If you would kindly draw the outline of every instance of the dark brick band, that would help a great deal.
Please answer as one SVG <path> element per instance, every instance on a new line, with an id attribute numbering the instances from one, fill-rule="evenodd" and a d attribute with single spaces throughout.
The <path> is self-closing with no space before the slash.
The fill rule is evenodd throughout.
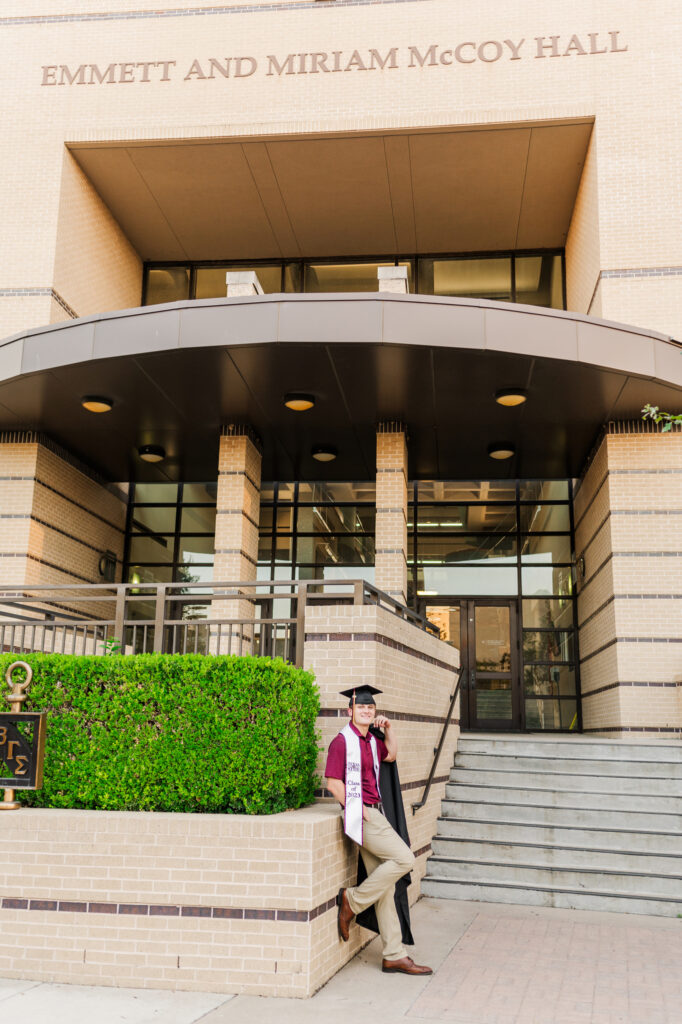
<path id="1" fill-rule="evenodd" d="M 109 903 L 11 897 L 3 897 L 1 904 L 2 909 L 53 912 L 103 914 L 132 916 L 173 917 L 190 917 L 207 919 L 266 920 L 278 922 L 297 922 L 306 923 L 313 920 L 336 905 L 336 897 L 331 898 L 311 910 L 286 910 L 266 908 L 244 908 L 155 904 L 119 903 Z"/>

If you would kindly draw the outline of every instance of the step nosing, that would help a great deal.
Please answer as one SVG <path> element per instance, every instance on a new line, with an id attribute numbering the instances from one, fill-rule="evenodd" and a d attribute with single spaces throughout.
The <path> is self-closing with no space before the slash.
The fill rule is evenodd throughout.
<path id="1" fill-rule="evenodd" d="M 566 790 L 535 786 L 531 787 L 517 786 L 503 786 L 488 782 L 473 783 L 449 780 L 445 786 L 465 786 L 469 788 L 482 789 L 497 791 L 515 791 L 533 793 L 550 793 L 565 794 Z M 657 793 L 625 793 L 606 790 L 586 790 L 578 792 L 582 795 L 588 796 L 619 797 L 632 797 L 640 799 L 661 799 L 665 800 L 682 799 L 682 795 L 676 794 L 672 795 Z M 617 811 L 622 808 L 613 808 Z"/>
<path id="2" fill-rule="evenodd" d="M 546 886 L 540 885 L 531 887 L 519 883 L 492 880 L 478 881 L 450 878 L 443 876 L 427 876 L 422 881 L 432 881 L 449 885 L 477 886 L 491 888 L 505 888 L 523 891 L 532 891 L 552 893 L 562 893 L 583 896 L 590 898 L 613 898 L 627 900 L 637 900 L 649 902 L 667 903 L 682 906 L 682 900 L 671 897 L 654 894 L 625 893 L 610 891 L 588 891 L 572 888 L 567 888 L 556 886 Z"/>
<path id="3" fill-rule="evenodd" d="M 611 856 L 642 857 L 640 856 L 682 858 L 682 847 L 679 853 L 627 850 L 619 848 L 613 849 L 585 846 L 572 846 L 538 842 L 532 843 L 514 840 L 464 837 L 459 837 L 437 834 L 431 842 L 470 843 L 528 849 L 563 851 L 570 853 L 604 854 Z"/>
<path id="4" fill-rule="evenodd" d="M 519 863 L 509 864 L 505 862 L 490 860 L 477 860 L 458 858 L 445 858 L 434 855 L 429 858 L 429 863 L 440 864 L 465 864 L 490 867 L 510 868 L 514 870 L 543 871 L 595 875 L 600 875 L 624 878 L 657 879 L 668 881 L 682 881 L 682 875 L 672 875 L 656 872 L 624 871 L 608 868 L 595 868 L 566 865 L 547 865 L 531 863 Z"/>
<path id="5" fill-rule="evenodd" d="M 580 831 L 599 832 L 640 836 L 671 836 L 682 839 L 682 832 L 638 829 L 625 829 L 612 827 L 588 826 L 561 823 L 557 824 L 538 823 L 523 821 L 511 821 L 503 819 L 469 818 L 452 818 L 444 816 L 438 816 L 437 821 L 465 823 L 532 828 L 571 829 Z"/>
<path id="6" fill-rule="evenodd" d="M 590 807 L 569 805 L 561 806 L 541 804 L 532 804 L 532 809 L 537 810 L 568 811 L 590 812 L 595 811 L 606 813 L 643 814 L 653 816 L 663 815 L 673 818 L 681 817 L 682 812 L 671 812 L 659 810 L 650 811 L 641 809 Z M 449 804 L 484 804 L 490 807 L 519 807 L 527 809 L 529 805 L 525 803 L 519 803 L 473 800 L 458 798 L 450 798 L 444 797 L 443 802 Z"/>

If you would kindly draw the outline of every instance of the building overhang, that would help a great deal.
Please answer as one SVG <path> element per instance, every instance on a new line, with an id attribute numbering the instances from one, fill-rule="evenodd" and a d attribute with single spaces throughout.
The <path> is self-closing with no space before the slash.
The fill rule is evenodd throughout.
<path id="1" fill-rule="evenodd" d="M 426 479 L 552 478 L 578 475 L 603 422 L 636 418 L 647 401 L 676 411 L 682 394 L 682 345 L 664 336 L 567 312 L 483 301 L 364 293 L 340 295 L 273 295 L 187 302 L 118 311 L 29 331 L 0 342 L 0 431 L 41 430 L 112 480 L 211 480 L 216 475 L 219 426 L 229 422 L 249 423 L 264 441 L 263 479 L 372 479 L 375 472 L 375 432 L 377 421 L 399 419 L 408 424 L 411 477 Z M 529 400 L 518 408 L 502 408 L 493 399 L 498 389 L 525 388 Z M 313 394 L 315 406 L 299 414 L 284 407 L 284 394 L 295 390 Z M 81 407 L 82 397 L 95 394 L 113 399 L 112 411 L 96 415 Z M 143 444 L 162 445 L 167 457 L 155 466 L 140 461 L 136 450 Z M 488 446 L 497 442 L 511 442 L 517 455 L 503 463 L 489 459 Z M 310 456 L 315 445 L 331 445 L 339 452 L 335 462 L 320 464 Z"/>

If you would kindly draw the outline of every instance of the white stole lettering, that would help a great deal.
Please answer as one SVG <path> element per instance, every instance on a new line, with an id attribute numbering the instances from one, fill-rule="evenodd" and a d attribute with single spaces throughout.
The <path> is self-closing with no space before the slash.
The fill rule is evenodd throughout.
<path id="1" fill-rule="evenodd" d="M 346 757 L 344 828 L 347 835 L 361 846 L 363 841 L 363 803 L 360 738 L 348 724 L 341 732 L 345 739 Z M 370 741 L 377 791 L 380 795 L 379 782 L 379 763 L 377 743 L 375 737 L 370 734 Z"/>

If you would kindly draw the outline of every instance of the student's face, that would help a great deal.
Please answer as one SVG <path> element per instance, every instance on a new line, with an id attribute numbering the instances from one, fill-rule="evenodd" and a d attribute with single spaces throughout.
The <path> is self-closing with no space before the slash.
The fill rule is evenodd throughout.
<path id="1" fill-rule="evenodd" d="M 362 725 L 371 725 L 374 720 L 376 713 L 376 704 L 355 704 L 355 722 Z M 349 710 L 352 716 L 352 709 Z"/>

